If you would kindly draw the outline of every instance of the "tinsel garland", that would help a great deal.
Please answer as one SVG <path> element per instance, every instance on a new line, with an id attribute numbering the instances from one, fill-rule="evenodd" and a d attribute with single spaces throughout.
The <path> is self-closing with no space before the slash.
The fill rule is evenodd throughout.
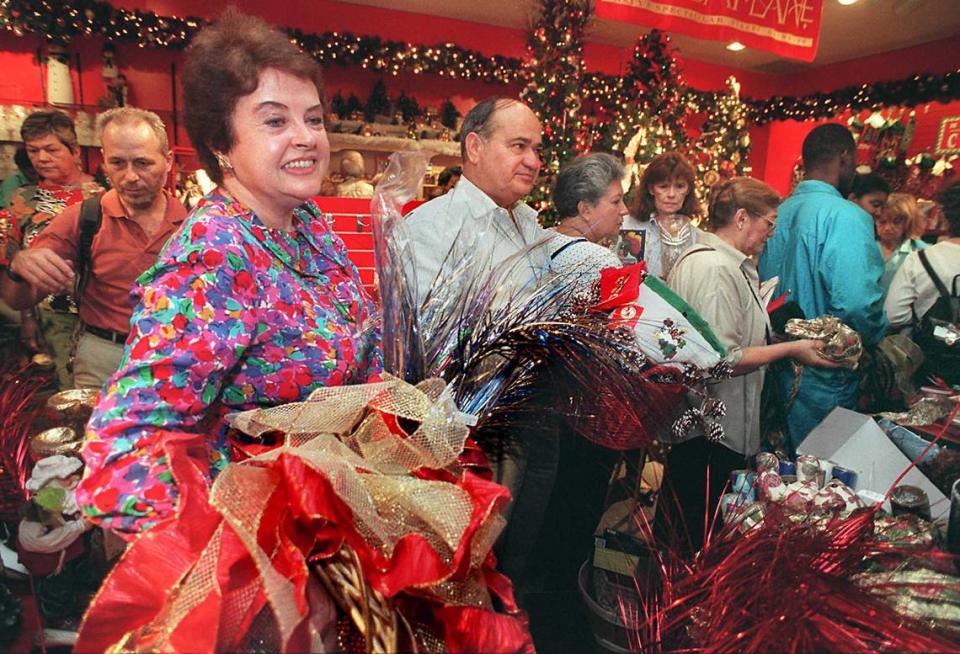
<path id="1" fill-rule="evenodd" d="M 78 36 L 101 36 L 110 41 L 149 47 L 183 49 L 205 23 L 203 18 L 160 15 L 154 12 L 118 8 L 102 0 L 0 0 L 0 27 L 21 36 L 28 33 L 41 34 L 52 41 L 66 42 Z M 432 45 L 415 44 L 347 33 L 327 32 L 319 34 L 288 28 L 291 39 L 323 64 L 361 67 L 391 73 L 435 74 L 456 79 L 467 79 L 500 84 L 513 84 L 521 81 L 522 61 L 517 58 L 484 54 L 448 43 Z M 960 99 L 960 70 L 940 75 L 919 74 L 903 79 L 847 87 L 828 93 L 817 93 L 804 96 L 777 96 L 767 99 L 745 99 L 751 122 L 760 125 L 775 120 L 804 120 L 828 118 L 849 110 L 887 106 L 913 106 L 933 101 L 948 102 Z M 621 77 L 593 73 L 584 75 L 584 95 L 595 98 L 616 92 L 622 85 Z M 718 92 L 687 89 L 686 98 L 689 106 L 708 112 L 717 100 Z"/>

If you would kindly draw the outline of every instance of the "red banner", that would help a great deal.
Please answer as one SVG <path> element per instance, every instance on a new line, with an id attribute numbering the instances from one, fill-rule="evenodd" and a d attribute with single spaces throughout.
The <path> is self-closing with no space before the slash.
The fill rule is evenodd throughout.
<path id="1" fill-rule="evenodd" d="M 596 16 L 603 18 L 626 22 L 709 40 L 738 41 L 749 47 L 772 52 L 781 56 L 811 62 L 817 54 L 823 0 L 596 0 Z"/>

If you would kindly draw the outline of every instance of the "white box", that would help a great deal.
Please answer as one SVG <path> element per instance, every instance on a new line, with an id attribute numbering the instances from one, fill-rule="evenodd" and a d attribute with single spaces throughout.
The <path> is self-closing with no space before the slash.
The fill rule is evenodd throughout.
<path id="1" fill-rule="evenodd" d="M 798 448 L 798 453 L 812 455 L 856 472 L 858 476 L 856 490 L 866 489 L 885 495 L 899 475 L 910 466 L 911 462 L 886 435 L 882 428 L 870 417 L 838 406 L 818 426 L 814 428 Z M 918 487 L 928 494 L 933 520 L 945 519 L 949 511 L 949 501 L 937 487 L 917 468 L 913 467 L 900 483 Z M 889 509 L 889 501 L 884 506 Z"/>

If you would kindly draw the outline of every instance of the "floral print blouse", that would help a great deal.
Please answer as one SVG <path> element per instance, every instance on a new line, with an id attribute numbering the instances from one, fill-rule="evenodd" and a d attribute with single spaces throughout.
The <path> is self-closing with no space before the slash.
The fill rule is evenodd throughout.
<path id="1" fill-rule="evenodd" d="M 85 199 L 103 192 L 103 188 L 93 181 L 75 185 L 63 185 L 42 181 L 37 184 L 16 188 L 10 196 L 7 209 L 0 211 L 0 266 L 9 265 L 17 251 L 28 248 L 50 221 L 67 207 L 81 202 Z M 69 294 L 62 294 L 55 297 L 46 298 L 44 303 L 61 312 L 77 313 L 76 300 Z"/>
<path id="2" fill-rule="evenodd" d="M 341 240 L 311 201 L 295 210 L 295 233 L 269 229 L 249 210 L 217 189 L 200 203 L 160 254 L 157 263 L 137 280 L 130 334 L 118 372 L 109 380 L 89 424 L 83 455 L 87 470 L 76 495 L 87 518 L 119 531 L 138 532 L 173 514 L 178 495 L 163 446 L 169 439 L 186 440 L 192 449 L 208 460 L 211 479 L 228 461 L 226 413 L 302 400 L 319 386 L 363 383 L 382 368 L 375 309 Z"/>

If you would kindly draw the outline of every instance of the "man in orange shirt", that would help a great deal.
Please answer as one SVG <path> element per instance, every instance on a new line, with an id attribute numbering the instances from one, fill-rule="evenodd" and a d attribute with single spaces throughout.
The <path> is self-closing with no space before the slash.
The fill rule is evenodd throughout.
<path id="1" fill-rule="evenodd" d="M 186 216 L 183 206 L 163 188 L 172 160 L 164 124 L 155 113 L 127 107 L 109 110 L 99 117 L 98 127 L 101 134 L 104 171 L 114 188 L 100 197 L 101 223 L 92 240 L 87 264 L 88 276 L 83 284 L 79 311 L 81 324 L 74 362 L 74 385 L 79 388 L 100 388 L 118 367 L 127 335 L 132 308 L 129 295 L 138 276 L 153 264 L 160 250 Z M 47 294 L 74 287 L 80 259 L 80 204 L 75 204 L 56 216 L 30 247 L 17 253 L 10 263 L 7 276 L 0 283 L 0 294 L 14 308 L 27 308 Z"/>

